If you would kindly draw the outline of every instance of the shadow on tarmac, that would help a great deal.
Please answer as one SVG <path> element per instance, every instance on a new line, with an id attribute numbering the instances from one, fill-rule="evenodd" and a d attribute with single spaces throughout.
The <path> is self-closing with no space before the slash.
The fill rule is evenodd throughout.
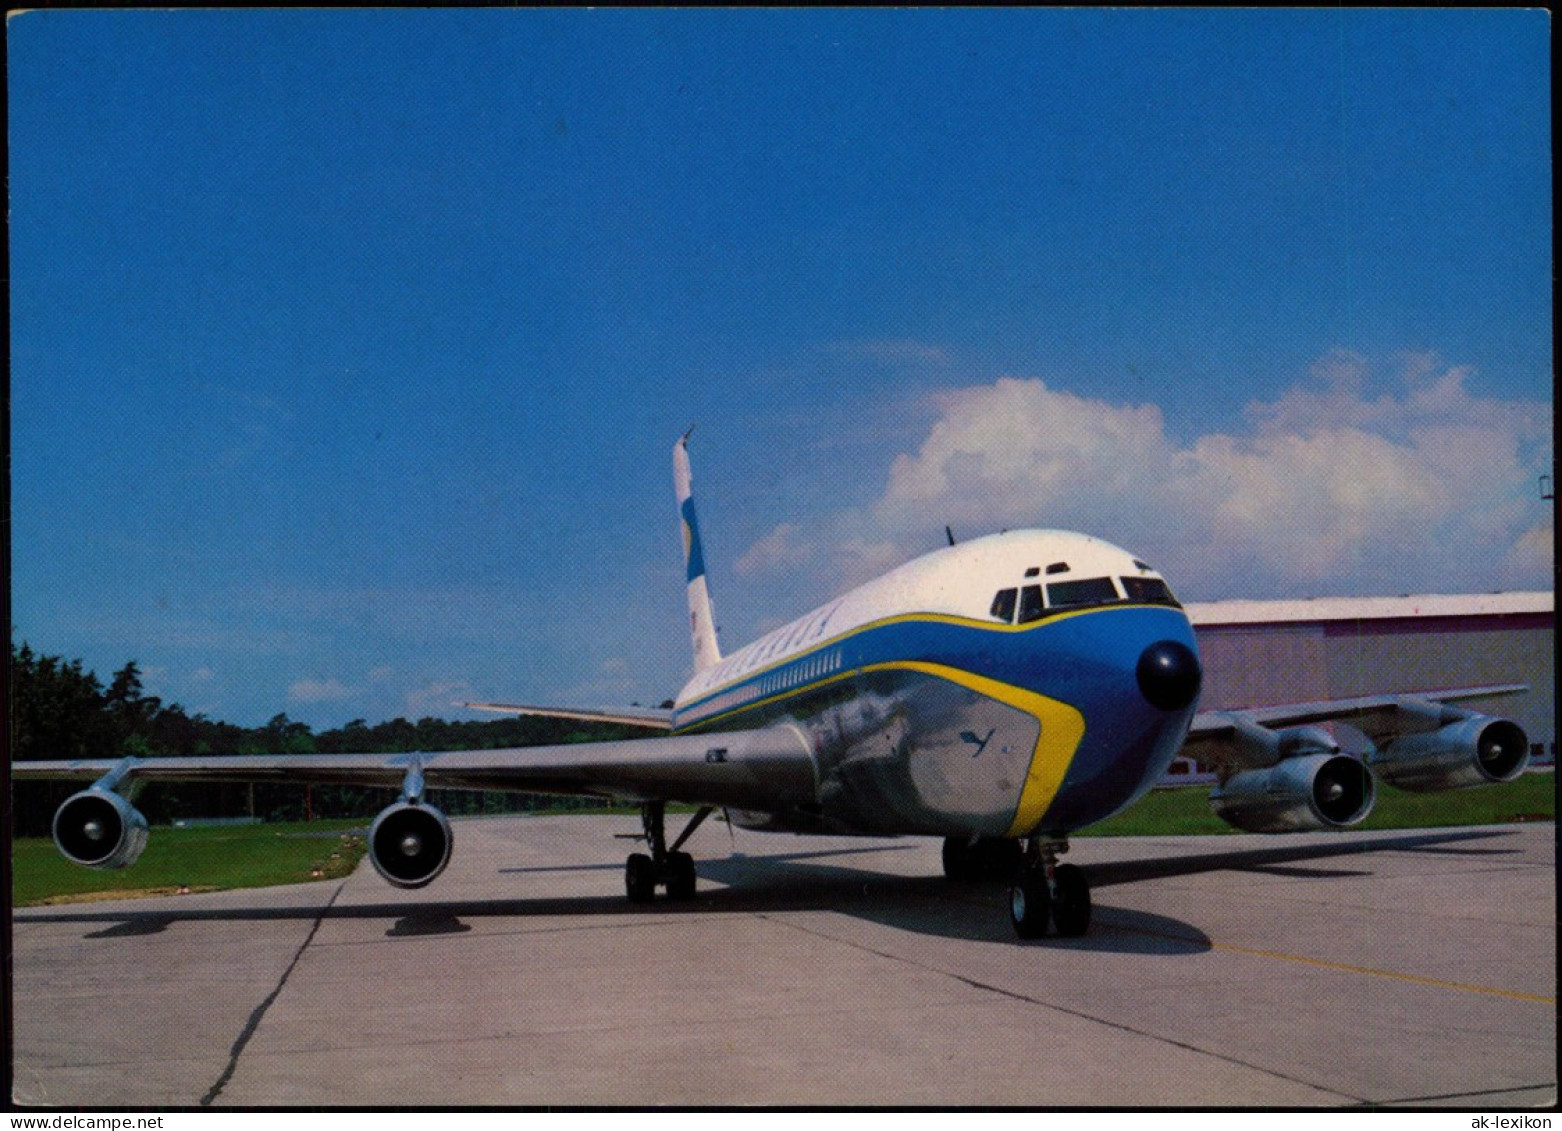
<path id="1" fill-rule="evenodd" d="M 163 898 L 155 910 L 111 910 L 17 909 L 14 923 L 74 923 L 101 927 L 83 937 L 98 940 L 157 934 L 180 922 L 223 921 L 392 919 L 387 938 L 414 938 L 465 933 L 472 928 L 465 920 L 498 917 L 672 916 L 726 914 L 766 915 L 802 911 L 835 912 L 918 934 L 1019 946 L 1033 946 L 1014 937 L 1007 915 L 1007 886 L 1001 882 L 954 884 L 940 876 L 904 877 L 866 870 L 837 862 L 843 857 L 915 849 L 911 844 L 762 855 L 737 854 L 698 862 L 702 876 L 727 886 L 701 890 L 694 902 L 676 903 L 661 899 L 642 907 L 627 907 L 622 895 L 335 905 L 336 885 L 310 905 L 171 909 Z M 1510 854 L 1515 850 L 1469 844 L 1510 835 L 1502 830 L 1437 831 L 1407 836 L 1338 837 L 1327 842 L 1104 862 L 1083 866 L 1093 889 L 1226 870 L 1277 874 L 1292 878 L 1328 878 L 1371 875 L 1370 854 L 1381 851 L 1453 853 L 1476 855 Z M 1072 950 L 1178 956 L 1210 950 L 1210 939 L 1193 924 L 1101 902 L 1097 899 L 1091 931 L 1081 938 L 1045 940 L 1045 945 Z M 618 863 L 557 868 L 503 868 L 499 874 L 622 868 Z M 1304 867 L 1305 862 L 1343 858 L 1359 866 L 1351 869 Z"/>
<path id="2" fill-rule="evenodd" d="M 886 846 L 880 845 L 862 848 L 821 850 L 811 852 L 789 853 L 750 857 L 745 853 L 734 851 L 726 858 L 715 858 L 732 860 L 753 859 L 768 861 L 788 862 L 818 857 L 831 857 L 913 850 L 918 846 L 912 844 Z M 543 874 L 589 872 L 622 872 L 624 866 L 621 861 L 611 861 L 597 864 L 575 865 L 550 865 L 504 868 L 497 869 L 498 874 Z M 700 864 L 702 871 L 706 871 L 706 863 L 717 862 L 701 860 Z M 638 836 L 624 839 L 641 840 Z"/>
<path id="3" fill-rule="evenodd" d="M 1281 867 L 1307 861 L 1366 855 L 1380 851 L 1434 851 L 1447 854 L 1474 855 L 1514 854 L 1517 850 L 1496 848 L 1449 848 L 1444 846 L 1513 835 L 1503 830 L 1482 829 L 1478 830 L 1442 830 L 1407 836 L 1374 835 L 1360 840 L 1349 834 L 1339 834 L 1338 839 L 1323 843 L 1205 853 L 1190 856 L 1107 862 L 1086 868 L 1093 889 L 1114 885 L 1219 871 L 1256 871 L 1274 874 Z M 1345 871 L 1313 869 L 1287 869 L 1282 875 L 1304 874 L 1316 878 L 1372 874 L 1370 867 Z"/>

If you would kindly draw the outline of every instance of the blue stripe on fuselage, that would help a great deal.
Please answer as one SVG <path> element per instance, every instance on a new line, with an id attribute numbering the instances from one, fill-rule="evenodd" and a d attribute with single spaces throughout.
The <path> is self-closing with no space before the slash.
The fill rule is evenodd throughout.
<path id="1" fill-rule="evenodd" d="M 945 665 L 1045 695 L 1078 709 L 1085 718 L 1086 730 L 1059 792 L 1041 822 L 1047 830 L 1064 831 L 1102 819 L 1135 798 L 1159 778 L 1176 752 L 1195 707 L 1173 714 L 1148 705 L 1138 690 L 1135 667 L 1146 646 L 1161 640 L 1176 640 L 1196 650 L 1192 629 L 1180 608 L 1124 604 L 1060 614 L 1019 627 L 942 616 L 912 615 L 875 622 L 822 643 L 819 647 L 754 674 L 679 708 L 674 720 L 678 730 L 735 728 L 755 724 L 757 711 L 769 716 L 784 710 L 787 703 L 871 665 L 916 661 Z"/>

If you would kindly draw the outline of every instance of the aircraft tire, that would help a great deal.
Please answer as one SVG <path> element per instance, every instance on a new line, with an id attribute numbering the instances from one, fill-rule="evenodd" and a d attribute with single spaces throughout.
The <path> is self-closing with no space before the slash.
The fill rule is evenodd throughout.
<path id="1" fill-rule="evenodd" d="M 1087 932 L 1091 918 L 1091 901 L 1088 882 L 1081 869 L 1075 865 L 1061 864 L 1055 869 L 1052 913 L 1057 934 L 1063 937 L 1079 937 Z"/>
<path id="2" fill-rule="evenodd" d="M 951 881 L 961 883 L 970 882 L 980 877 L 981 872 L 975 846 L 969 838 L 951 836 L 944 839 L 942 853 L 942 864 L 945 877 Z"/>
<path id="3" fill-rule="evenodd" d="M 627 858 L 625 871 L 626 893 L 630 903 L 650 903 L 654 899 L 656 883 L 655 868 L 651 857 L 643 853 L 634 853 Z"/>
<path id="4" fill-rule="evenodd" d="M 692 856 L 684 852 L 670 853 L 667 859 L 668 874 L 667 879 L 667 895 L 670 900 L 679 901 L 687 901 L 694 898 L 697 881 L 696 870 Z"/>
<path id="5" fill-rule="evenodd" d="M 1017 935 L 1022 939 L 1032 939 L 1045 937 L 1051 916 L 1051 896 L 1044 872 L 1039 869 L 1025 869 L 1011 887 L 1010 893 L 1011 920 Z"/>

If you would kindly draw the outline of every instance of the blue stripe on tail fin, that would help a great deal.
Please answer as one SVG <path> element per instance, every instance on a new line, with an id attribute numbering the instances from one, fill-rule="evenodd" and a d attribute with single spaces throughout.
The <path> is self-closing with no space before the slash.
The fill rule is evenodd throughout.
<path id="1" fill-rule="evenodd" d="M 688 432 L 674 446 L 674 469 L 675 487 L 680 513 L 686 568 L 691 637 L 695 671 L 702 671 L 720 661 L 721 655 L 716 636 L 713 609 L 707 586 L 702 547 L 692 494 L 692 477 L 687 450 Z"/>
<path id="2" fill-rule="evenodd" d="M 681 511 L 684 525 L 683 529 L 687 570 L 686 580 L 691 582 L 705 575 L 705 568 L 697 518 L 693 498 L 687 498 L 682 502 Z"/>

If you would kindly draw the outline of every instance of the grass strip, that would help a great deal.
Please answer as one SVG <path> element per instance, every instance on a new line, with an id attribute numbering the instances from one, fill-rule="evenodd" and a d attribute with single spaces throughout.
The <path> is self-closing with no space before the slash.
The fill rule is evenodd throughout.
<path id="1" fill-rule="evenodd" d="M 153 828 L 146 848 L 139 860 L 127 869 L 103 870 L 80 867 L 64 859 L 49 838 L 21 838 L 12 844 L 13 904 L 20 907 L 57 902 L 128 897 L 268 886 L 344 877 L 354 869 L 363 855 L 365 821 L 332 820 L 306 823 Z"/>
<path id="2" fill-rule="evenodd" d="M 1524 821 L 1550 821 L 1555 819 L 1556 777 L 1552 772 L 1523 774 L 1513 782 L 1429 794 L 1411 793 L 1377 782 L 1377 801 L 1370 816 L 1353 829 L 1361 831 L 1502 824 Z M 1077 836 L 1141 836 L 1220 835 L 1239 832 L 1216 817 L 1208 805 L 1208 787 L 1186 786 L 1155 790 L 1125 812 L 1072 835 Z"/>

